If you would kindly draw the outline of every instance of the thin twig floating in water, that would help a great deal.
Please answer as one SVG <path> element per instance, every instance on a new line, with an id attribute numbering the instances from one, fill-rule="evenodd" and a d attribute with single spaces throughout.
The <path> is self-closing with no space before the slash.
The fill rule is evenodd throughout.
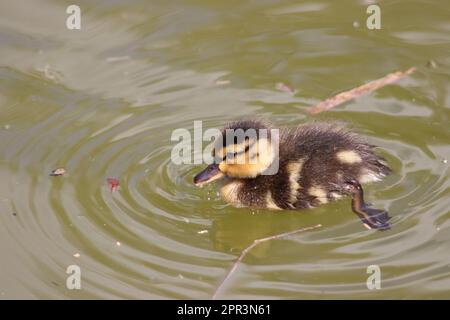
<path id="1" fill-rule="evenodd" d="M 372 92 L 382 87 L 395 82 L 402 78 L 407 76 L 414 72 L 417 68 L 412 67 L 407 70 L 403 72 L 401 71 L 391 73 L 382 78 L 375 80 L 363 85 L 348 91 L 342 92 L 336 95 L 321 102 L 315 106 L 305 109 L 311 114 L 316 114 L 330 109 L 343 103 L 358 97 L 366 93 Z"/>
<path id="2" fill-rule="evenodd" d="M 253 248 L 259 244 L 267 241 L 274 240 L 286 237 L 302 232 L 308 231 L 319 228 L 323 225 L 319 224 L 311 227 L 307 227 L 284 233 L 263 238 L 254 240 L 252 244 L 243 250 L 238 258 L 234 263 L 224 279 L 222 281 L 214 293 L 211 299 L 216 299 L 221 290 L 230 278 L 237 268 L 239 264 L 245 257 L 248 252 Z"/>

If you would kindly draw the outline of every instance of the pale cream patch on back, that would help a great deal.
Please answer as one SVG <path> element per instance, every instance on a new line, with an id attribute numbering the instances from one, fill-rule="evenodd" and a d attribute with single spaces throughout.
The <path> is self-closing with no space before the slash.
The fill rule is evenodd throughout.
<path id="1" fill-rule="evenodd" d="M 293 162 L 289 162 L 287 166 L 287 171 L 289 175 L 290 191 L 289 202 L 293 204 L 297 201 L 298 192 L 301 187 L 299 183 L 298 182 L 304 161 L 305 160 L 300 160 Z"/>
<path id="2" fill-rule="evenodd" d="M 316 197 L 319 201 L 320 203 L 324 204 L 328 202 L 327 195 L 326 191 L 318 186 L 313 186 L 308 189 L 308 193 L 312 196 Z"/>
<path id="3" fill-rule="evenodd" d="M 330 195 L 332 199 L 333 197 L 333 200 L 337 200 L 343 198 L 343 195 L 336 192 L 331 192 Z"/>
<path id="4" fill-rule="evenodd" d="M 381 179 L 380 175 L 379 175 L 374 172 L 367 169 L 364 169 L 358 178 L 358 181 L 363 184 L 372 182 L 381 181 Z"/>
<path id="5" fill-rule="evenodd" d="M 343 151 L 337 152 L 336 155 L 337 159 L 342 163 L 351 164 L 360 163 L 362 160 L 360 156 L 356 151 L 352 150 L 345 150 Z"/>
<path id="6" fill-rule="evenodd" d="M 238 196 L 242 183 L 237 181 L 233 181 L 224 185 L 220 190 L 221 197 L 227 202 L 232 204 L 236 206 L 238 206 L 242 205 L 238 198 Z"/>
<path id="7" fill-rule="evenodd" d="M 266 195 L 266 208 L 274 210 L 281 210 L 281 208 L 277 206 L 273 199 L 270 191 L 268 191 Z"/>

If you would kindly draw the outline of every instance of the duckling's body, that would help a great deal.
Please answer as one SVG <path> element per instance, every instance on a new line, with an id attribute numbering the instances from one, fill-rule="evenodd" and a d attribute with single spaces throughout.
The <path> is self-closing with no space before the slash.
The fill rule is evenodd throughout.
<path id="1" fill-rule="evenodd" d="M 236 206 L 244 206 L 277 210 L 310 208 L 336 200 L 348 195 L 353 195 L 355 204 L 361 203 L 359 213 L 363 208 L 368 215 L 365 223 L 369 227 L 377 227 L 376 217 L 370 224 L 370 214 L 375 213 L 374 209 L 368 209 L 364 202 L 361 189 L 360 198 L 358 203 L 359 194 L 354 192 L 359 184 L 379 180 L 390 172 L 389 167 L 384 163 L 384 159 L 374 153 L 373 146 L 366 143 L 362 138 L 340 126 L 324 123 L 315 123 L 292 128 L 279 129 L 278 150 L 278 155 L 259 150 L 255 156 L 264 163 L 255 175 L 255 169 L 249 170 L 247 164 L 228 164 L 222 163 L 210 165 L 210 169 L 217 165 L 220 175 L 225 177 L 220 192 L 223 199 Z M 244 149 L 240 150 L 236 141 L 227 144 L 224 139 L 215 148 L 224 162 L 230 146 L 234 147 L 234 156 L 238 158 L 239 152 L 246 154 L 252 151 L 253 145 L 247 138 Z M 227 128 L 232 130 L 254 128 L 270 128 L 259 121 L 243 121 L 233 123 Z M 264 156 L 278 162 L 278 169 L 275 174 L 264 174 L 267 170 L 267 161 Z M 387 215 L 381 219 L 386 221 L 378 221 L 382 225 L 387 226 Z M 255 141 L 263 140 L 259 135 Z M 357 211 L 353 206 L 354 211 L 360 215 Z M 221 154 L 221 148 L 225 150 Z"/>
<path id="2" fill-rule="evenodd" d="M 279 145 L 279 172 L 274 175 L 260 175 L 250 179 L 238 178 L 227 178 L 221 189 L 221 193 L 224 199 L 236 205 L 273 209 L 298 209 L 314 207 L 340 198 L 348 193 L 345 182 L 351 179 L 356 179 L 361 183 L 380 180 L 384 176 L 389 173 L 389 168 L 380 161 L 380 157 L 374 154 L 371 146 L 365 143 L 357 136 L 343 129 L 334 127 L 328 124 L 311 124 L 292 129 L 281 129 Z"/>

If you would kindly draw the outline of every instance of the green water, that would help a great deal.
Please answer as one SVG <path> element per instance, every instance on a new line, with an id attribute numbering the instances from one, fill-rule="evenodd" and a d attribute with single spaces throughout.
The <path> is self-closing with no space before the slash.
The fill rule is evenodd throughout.
<path id="1" fill-rule="evenodd" d="M 69 30 L 65 27 L 66 7 L 74 1 L 27 0 L 1 0 L 0 11 L 0 299 L 31 298 L 178 298 L 209 299 L 241 251 L 256 239 L 321 223 L 322 228 L 286 239 L 263 243 L 251 251 L 221 292 L 220 298 L 450 298 L 450 219 L 449 202 L 450 6 L 443 1 L 380 1 L 382 30 L 368 30 L 365 25 L 367 1 L 105 1 L 76 0 L 81 9 L 81 30 Z M 172 131 L 178 128 L 192 129 L 194 120 L 202 120 L 205 128 L 221 127 L 226 121 L 248 115 L 264 116 L 277 125 L 294 125 L 316 119 L 344 120 L 379 147 L 395 171 L 385 181 L 366 187 L 369 201 L 391 213 L 393 228 L 388 232 L 367 231 L 351 211 L 348 199 L 307 211 L 279 212 L 233 208 L 219 199 L 214 186 L 201 189 L 192 186 L 192 178 L 202 165 L 176 165 L 170 160 Z M 307 115 L 305 108 L 337 93 L 410 66 L 419 68 L 413 75 L 387 87 L 314 117 Z M 75 264 L 81 268 L 82 290 L 66 289 L 66 267 Z M 367 290 L 367 266 L 378 265 L 381 269 L 381 290 Z M 120 179 L 120 190 L 111 193 L 105 180 L 110 176 Z M 297 89 L 294 95 L 275 89 L 278 81 Z M 64 177 L 49 177 L 49 171 L 62 166 L 68 171 Z"/>

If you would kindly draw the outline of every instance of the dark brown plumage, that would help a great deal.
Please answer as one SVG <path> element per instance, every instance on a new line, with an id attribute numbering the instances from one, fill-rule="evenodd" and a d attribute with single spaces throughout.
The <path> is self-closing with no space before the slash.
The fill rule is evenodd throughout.
<path id="1" fill-rule="evenodd" d="M 221 189 L 221 194 L 224 200 L 238 206 L 274 209 L 298 209 L 314 207 L 340 198 L 347 195 L 356 196 L 354 184 L 376 181 L 390 173 L 390 169 L 383 158 L 373 152 L 374 146 L 368 144 L 364 139 L 340 125 L 325 123 L 313 123 L 299 126 L 295 128 L 279 128 L 279 150 L 278 155 L 264 144 L 258 145 L 265 137 L 258 134 L 254 137 L 246 138 L 244 143 L 242 139 L 225 139 L 226 133 L 224 128 L 224 139 L 218 141 L 215 148 L 217 163 L 209 166 L 209 170 L 225 177 Z M 232 122 L 226 129 L 238 130 L 259 129 L 272 129 L 269 125 L 260 121 L 252 120 Z M 269 161 L 272 165 L 276 160 L 279 164 L 278 171 L 271 175 L 265 175 Z M 233 159 L 245 159 L 256 158 L 259 162 L 255 165 L 233 163 Z M 202 172 L 193 180 L 198 184 L 210 181 Z M 273 137 L 269 134 L 267 140 L 273 143 Z M 364 207 L 358 209 L 368 209 L 363 200 Z M 260 147 L 256 152 L 255 145 Z M 388 221 L 381 221 L 382 225 Z"/>

